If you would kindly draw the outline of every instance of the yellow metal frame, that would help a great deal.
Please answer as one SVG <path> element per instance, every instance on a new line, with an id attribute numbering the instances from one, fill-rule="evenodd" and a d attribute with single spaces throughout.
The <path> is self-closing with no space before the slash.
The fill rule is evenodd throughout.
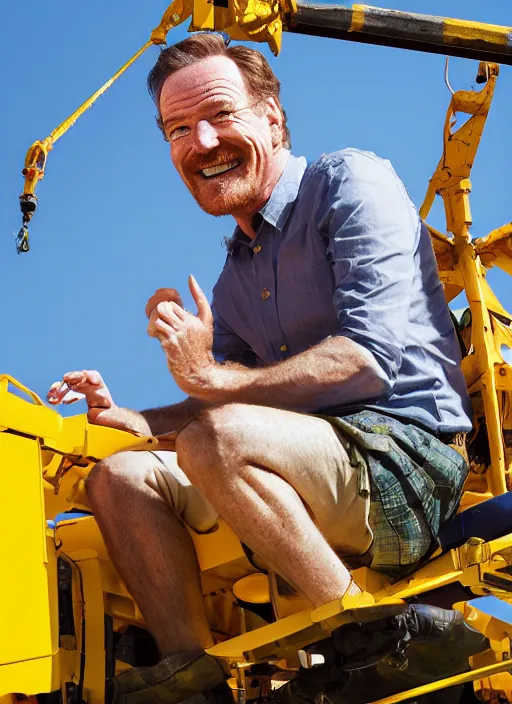
<path id="1" fill-rule="evenodd" d="M 467 296 L 472 322 L 469 354 L 463 360 L 462 365 L 469 393 L 475 398 L 481 397 L 483 408 L 475 404 L 475 425 L 485 421 L 488 436 L 491 461 L 485 476 L 485 487 L 479 487 L 482 495 L 498 495 L 510 489 L 511 457 L 507 455 L 503 432 L 504 414 L 512 399 L 512 384 L 511 369 L 501 355 L 501 344 L 512 346 L 512 318 L 496 299 L 486 280 L 486 268 L 496 265 L 508 273 L 512 273 L 512 225 L 508 224 L 494 231 L 484 238 L 473 241 L 470 234 L 472 220 L 469 199 L 471 189 L 470 174 L 490 108 L 500 68 L 495 64 L 480 64 L 479 75 L 485 77 L 487 85 L 480 91 L 459 91 L 453 94 L 445 122 L 443 138 L 443 154 L 429 185 L 425 200 L 420 210 L 421 217 L 426 219 L 437 193 L 442 197 L 445 209 L 447 228 L 451 238 L 430 228 L 441 279 L 444 285 L 448 302 L 464 289 Z M 451 131 L 456 114 L 469 115 L 469 119 L 456 131 Z"/>
<path id="2" fill-rule="evenodd" d="M 56 412 L 39 405 L 35 394 L 23 401 L 4 384 L 0 384 L 0 407 L 14 418 L 14 427 L 4 424 L 0 439 L 2 466 L 10 469 L 1 510 L 3 559 L 11 574 L 23 574 L 22 589 L 19 580 L 0 581 L 0 605 L 9 604 L 0 653 L 0 697 L 14 691 L 30 694 L 53 691 L 66 682 L 77 682 L 80 665 L 81 621 L 85 613 L 87 627 L 84 686 L 89 704 L 103 704 L 105 670 L 103 613 L 109 613 L 118 625 L 133 623 L 143 627 L 142 616 L 113 568 L 93 516 L 61 521 L 57 527 L 46 528 L 46 519 L 67 508 L 85 507 L 82 480 L 98 459 L 123 449 L 154 447 L 154 440 L 88 424 L 84 415 L 63 420 Z M 491 575 L 498 575 L 503 585 L 503 569 L 512 565 L 512 534 L 487 543 L 476 539 L 433 559 L 411 577 L 393 584 L 383 575 L 364 568 L 354 571 L 354 577 L 364 590 L 362 596 L 342 598 L 315 609 L 305 608 L 298 599 L 283 597 L 277 608 L 287 607 L 289 615 L 272 624 L 244 630 L 240 619 L 240 634 L 220 641 L 208 651 L 214 656 L 227 661 L 239 683 L 244 683 L 244 671 L 252 661 L 292 662 L 297 649 L 327 636 L 332 629 L 361 617 L 361 610 L 391 608 L 404 601 L 448 584 L 460 583 L 476 595 L 490 594 L 512 603 L 511 590 L 496 587 Z M 217 531 L 206 536 L 192 533 L 202 574 L 206 600 L 213 591 L 226 592 L 226 598 L 216 606 L 228 611 L 228 622 L 234 620 L 231 591 L 242 574 L 255 571 L 247 562 L 240 543 L 226 524 L 221 523 Z M 421 693 L 476 678 L 488 688 L 501 676 L 500 688 L 512 702 L 512 676 L 504 671 L 510 670 L 510 633 L 503 633 L 491 618 L 485 623 L 475 621 L 468 612 L 468 620 L 491 639 L 492 648 L 472 672 L 421 688 Z M 56 569 L 55 562 L 59 554 L 72 564 L 77 630 L 74 639 L 58 638 Z M 381 704 L 406 700 L 404 694 L 382 700 Z M 54 470 L 65 458 L 70 462 L 62 473 Z M 16 539 L 5 530 L 17 521 Z"/>
<path id="3" fill-rule="evenodd" d="M 0 581 L 0 604 L 3 631 L 0 646 L 0 704 L 14 704 L 14 691 L 32 695 L 56 690 L 67 682 L 78 684 L 82 658 L 87 662 L 82 682 L 89 704 L 105 704 L 104 613 L 111 615 L 117 629 L 130 624 L 143 625 L 141 614 L 111 564 L 94 518 L 68 519 L 51 528 L 45 521 L 70 508 L 87 508 L 83 481 L 91 467 L 100 459 L 122 450 L 155 448 L 158 441 L 88 424 L 85 415 L 65 419 L 44 405 L 38 397 L 9 376 L 0 376 L 0 456 L 4 473 L 0 507 L 2 558 L 10 576 Z M 235 534 L 222 521 L 217 531 L 209 535 L 191 534 L 196 547 L 208 614 L 227 632 L 208 652 L 228 662 L 238 687 L 246 687 L 244 673 L 251 662 L 267 661 L 292 663 L 299 647 L 325 637 L 334 628 L 374 609 L 392 609 L 414 596 L 458 582 L 476 594 L 491 594 L 512 604 L 512 582 L 501 569 L 512 566 L 512 534 L 488 543 L 476 539 L 434 558 L 409 578 L 393 584 L 383 575 L 364 568 L 353 573 L 364 592 L 311 610 L 300 598 L 279 596 L 263 577 L 242 582 L 253 571 Z M 512 452 L 505 442 L 503 429 L 512 430 L 512 371 L 501 355 L 501 344 L 512 346 L 512 319 L 493 294 L 485 278 L 486 269 L 495 265 L 512 274 L 512 224 L 506 225 L 475 241 L 471 240 L 470 173 L 490 107 L 498 73 L 496 64 L 481 64 L 480 75 L 487 81 L 482 91 L 459 91 L 453 95 L 444 127 L 444 152 L 429 186 L 421 214 L 425 219 L 437 193 L 444 199 L 448 235 L 429 228 L 448 302 L 463 289 L 467 293 L 471 322 L 468 350 L 462 366 L 475 409 L 475 427 L 485 427 L 489 442 L 490 465 L 472 468 L 463 501 L 463 508 L 504 492 L 510 487 Z M 225 29 L 237 37 L 268 41 L 278 51 L 283 15 L 293 13 L 295 5 L 253 1 L 215 9 L 205 0 L 175 0 L 143 48 L 48 138 L 33 145 L 26 160 L 26 194 L 33 195 L 36 183 L 43 175 L 48 150 L 149 45 L 163 43 L 170 28 L 192 15 L 192 28 Z M 390 704 L 461 682 L 474 681 L 477 691 L 500 693 L 512 703 L 511 646 L 509 628 L 492 618 L 485 620 L 461 604 L 467 618 L 490 639 L 491 649 L 473 659 L 473 671 L 377 702 Z M 59 637 L 56 561 L 60 555 L 72 565 L 76 637 Z M 233 609 L 232 591 L 243 588 L 256 603 L 270 598 L 280 619 L 263 627 L 251 613 Z M 364 6 L 355 6 L 352 31 L 359 31 L 364 23 Z M 453 131 L 452 119 L 459 112 L 470 117 L 460 129 Z"/>

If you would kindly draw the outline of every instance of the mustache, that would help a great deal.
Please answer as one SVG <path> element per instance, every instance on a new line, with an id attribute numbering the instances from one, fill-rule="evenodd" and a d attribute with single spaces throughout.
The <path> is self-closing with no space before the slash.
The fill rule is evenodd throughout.
<path id="1" fill-rule="evenodd" d="M 217 152 L 211 152 L 208 156 L 194 157 L 187 161 L 184 165 L 187 170 L 196 171 L 200 171 L 206 168 L 210 168 L 217 165 L 231 162 L 236 160 L 240 160 L 244 157 L 236 152 L 219 151 Z"/>

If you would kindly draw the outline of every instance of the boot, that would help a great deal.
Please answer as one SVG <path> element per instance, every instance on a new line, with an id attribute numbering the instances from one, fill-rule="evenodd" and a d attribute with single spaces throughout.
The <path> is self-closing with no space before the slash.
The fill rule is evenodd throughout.
<path id="1" fill-rule="evenodd" d="M 401 691 L 464 672 L 469 670 L 469 657 L 488 648 L 488 640 L 479 632 L 473 629 L 465 622 L 461 613 L 455 610 L 449 610 L 422 604 L 418 604 L 410 607 L 403 615 L 411 640 L 406 652 L 406 666 L 395 671 L 390 667 L 377 667 L 380 676 L 391 681 Z M 442 700 L 443 692 L 430 694 L 431 701 Z M 449 701 L 458 701 L 454 698 Z"/>
<path id="2" fill-rule="evenodd" d="M 231 691 L 225 680 L 226 676 L 219 662 L 202 651 L 192 653 L 179 653 L 166 658 L 153 667 L 135 668 L 122 672 L 111 681 L 107 700 L 113 704 L 179 704 L 187 700 L 187 704 L 233 704 L 233 697 Z"/>
<path id="3" fill-rule="evenodd" d="M 310 646 L 308 651 L 323 655 L 325 663 L 309 668 L 300 668 L 297 676 L 275 693 L 280 704 L 312 704 L 321 694 L 335 704 L 363 704 L 469 670 L 468 657 L 489 648 L 488 641 L 482 634 L 470 628 L 464 621 L 460 612 L 426 605 L 411 605 L 399 615 L 365 623 L 349 623 L 334 631 L 330 638 Z M 427 702 L 457 702 L 462 690 L 454 688 L 447 699 L 447 690 L 431 694 Z M 426 703 L 421 698 L 418 703 Z"/>

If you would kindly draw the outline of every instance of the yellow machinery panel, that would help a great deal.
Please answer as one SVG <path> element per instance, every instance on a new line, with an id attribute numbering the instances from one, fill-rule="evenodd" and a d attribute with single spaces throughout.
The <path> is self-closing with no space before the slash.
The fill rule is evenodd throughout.
<path id="1" fill-rule="evenodd" d="M 27 692 L 51 691 L 52 675 L 58 679 L 58 671 L 54 672 L 52 657 L 58 652 L 58 608 L 54 542 L 51 536 L 47 537 L 42 488 L 39 441 L 3 431 L 0 435 L 0 467 L 2 490 L 0 494 L 0 521 L 2 537 L 2 566 L 0 584 L 0 695 L 12 692 L 11 685 L 24 681 Z"/>

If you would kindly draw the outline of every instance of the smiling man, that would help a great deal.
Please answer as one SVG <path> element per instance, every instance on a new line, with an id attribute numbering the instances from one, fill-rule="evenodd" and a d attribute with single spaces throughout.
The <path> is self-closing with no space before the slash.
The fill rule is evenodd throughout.
<path id="1" fill-rule="evenodd" d="M 221 668 L 203 652 L 212 642 L 204 610 L 194 550 L 183 521 L 198 531 L 209 531 L 221 515 L 256 556 L 317 606 L 360 589 L 351 579 L 349 566 L 367 563 L 396 577 L 411 571 L 436 548 L 438 528 L 456 511 L 468 467 L 461 454 L 450 445 L 471 427 L 457 344 L 428 235 L 391 164 L 369 153 L 350 148 L 322 157 L 310 165 L 290 153 L 288 129 L 279 96 L 279 84 L 261 53 L 241 46 L 228 48 L 219 34 L 199 34 L 163 51 L 149 77 L 149 87 L 158 109 L 158 122 L 169 145 L 172 162 L 201 209 L 212 215 L 232 215 L 237 224 L 224 268 L 215 289 L 212 308 L 193 278 L 189 281 L 199 314 L 186 312 L 175 289 L 161 289 L 148 301 L 149 334 L 159 339 L 171 374 L 188 399 L 180 404 L 139 413 L 117 407 L 97 372 L 73 372 L 51 390 L 52 402 L 66 401 L 68 390 L 85 393 L 91 422 L 153 434 L 174 433 L 176 452 L 122 453 L 97 464 L 87 482 L 89 498 L 114 563 L 139 605 L 164 659 L 156 668 L 127 672 L 116 679 L 116 702 L 229 701 Z M 449 611 L 444 622 L 427 628 L 448 634 L 457 618 Z"/>

